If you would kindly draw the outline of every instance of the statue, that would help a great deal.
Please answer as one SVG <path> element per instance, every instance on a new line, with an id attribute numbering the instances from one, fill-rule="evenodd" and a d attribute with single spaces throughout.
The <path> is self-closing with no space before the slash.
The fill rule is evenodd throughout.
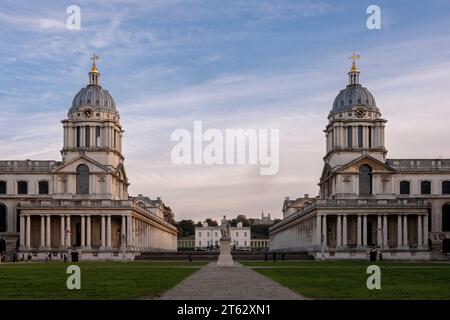
<path id="1" fill-rule="evenodd" d="M 221 221 L 220 229 L 221 233 L 221 240 L 230 240 L 231 238 L 231 225 L 228 220 L 227 220 L 225 215 L 224 215 L 222 220 Z"/>

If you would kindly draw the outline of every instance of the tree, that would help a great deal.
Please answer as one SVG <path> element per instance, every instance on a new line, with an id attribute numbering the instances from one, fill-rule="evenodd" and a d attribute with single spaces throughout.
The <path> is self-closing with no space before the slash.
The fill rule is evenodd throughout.
<path id="1" fill-rule="evenodd" d="M 198 227 L 202 227 L 203 225 L 201 221 L 198 221 L 195 226 Z"/>
<path id="2" fill-rule="evenodd" d="M 177 226 L 177 223 L 176 223 L 174 214 L 169 206 L 164 205 L 163 209 L 164 219 L 166 221 L 175 226 Z"/>
<path id="3" fill-rule="evenodd" d="M 180 237 L 185 237 L 196 234 L 195 233 L 195 228 L 194 221 L 190 220 L 182 220 L 177 223 L 177 225 L 178 233 Z"/>
<path id="4" fill-rule="evenodd" d="M 236 218 L 236 222 L 239 223 L 237 222 L 242 222 L 243 226 L 246 227 L 250 226 L 249 220 L 247 219 L 245 215 L 238 215 Z"/>
<path id="5" fill-rule="evenodd" d="M 217 221 L 210 219 L 212 218 L 208 218 L 204 221 L 207 222 L 209 226 L 218 226 L 218 225 Z"/>

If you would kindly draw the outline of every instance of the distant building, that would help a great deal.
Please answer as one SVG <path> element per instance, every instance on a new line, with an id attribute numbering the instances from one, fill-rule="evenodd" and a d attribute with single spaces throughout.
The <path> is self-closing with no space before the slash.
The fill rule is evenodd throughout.
<path id="1" fill-rule="evenodd" d="M 284 202 L 283 205 L 283 219 L 284 219 L 294 213 L 303 208 L 307 205 L 311 204 L 314 199 L 310 198 L 308 194 L 305 194 L 303 198 L 298 198 L 295 200 L 290 200 L 289 197 L 286 197 Z"/>
<path id="2" fill-rule="evenodd" d="M 251 219 L 252 223 L 252 225 L 271 225 L 275 222 L 271 219 L 270 213 L 269 212 L 267 216 L 265 216 L 263 210 L 261 214 L 261 219 Z"/>
<path id="3" fill-rule="evenodd" d="M 216 247 L 217 249 L 220 245 L 221 234 L 219 226 L 209 226 L 205 221 L 202 227 L 195 227 L 195 250 L 203 250 Z M 231 245 L 237 250 L 250 250 L 251 246 L 251 232 L 250 227 L 244 227 L 242 222 L 238 222 L 237 227 L 231 227 Z"/>
<path id="4" fill-rule="evenodd" d="M 270 239 L 251 239 L 251 250 L 258 251 L 265 251 L 270 249 Z"/>

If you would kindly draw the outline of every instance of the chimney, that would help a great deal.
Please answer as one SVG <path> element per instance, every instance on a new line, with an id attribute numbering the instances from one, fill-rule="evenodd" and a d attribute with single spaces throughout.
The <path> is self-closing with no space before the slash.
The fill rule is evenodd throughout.
<path id="1" fill-rule="evenodd" d="M 307 199 L 309 198 L 309 194 L 304 194 L 304 198 Z"/>

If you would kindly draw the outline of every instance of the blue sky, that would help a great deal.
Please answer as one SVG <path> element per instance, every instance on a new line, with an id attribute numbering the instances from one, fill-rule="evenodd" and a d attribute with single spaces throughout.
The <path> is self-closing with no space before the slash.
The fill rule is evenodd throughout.
<path id="1" fill-rule="evenodd" d="M 294 198 L 307 193 L 315 196 L 325 148 L 323 133 L 327 115 L 336 94 L 347 84 L 348 58 L 354 50 L 360 54 L 361 83 L 373 93 L 384 116 L 388 121 L 386 135 L 389 158 L 450 157 L 448 120 L 450 116 L 450 105 L 447 92 L 450 86 L 450 1 L 440 1 L 181 1 L 100 0 L 94 1 L 2 1 L 0 5 L 0 140 L 0 159 L 60 159 L 62 128 L 59 121 L 64 119 L 73 97 L 86 82 L 92 52 L 100 55 L 101 84 L 114 96 L 125 131 L 124 150 L 132 194 L 143 193 L 152 197 L 161 196 L 174 210 L 178 219 L 191 218 L 195 220 L 241 213 L 256 217 L 263 210 L 279 217 L 284 196 Z M 181 126 L 192 130 L 193 120 L 202 120 L 207 128 L 280 128 L 280 170 L 277 176 L 261 177 L 256 166 L 174 166 L 170 160 L 170 133 Z M 81 7 L 81 30 L 69 30 L 65 27 L 67 7 L 73 3 Z M 367 30 L 368 4 L 380 5 L 382 17 L 382 30 Z"/>

